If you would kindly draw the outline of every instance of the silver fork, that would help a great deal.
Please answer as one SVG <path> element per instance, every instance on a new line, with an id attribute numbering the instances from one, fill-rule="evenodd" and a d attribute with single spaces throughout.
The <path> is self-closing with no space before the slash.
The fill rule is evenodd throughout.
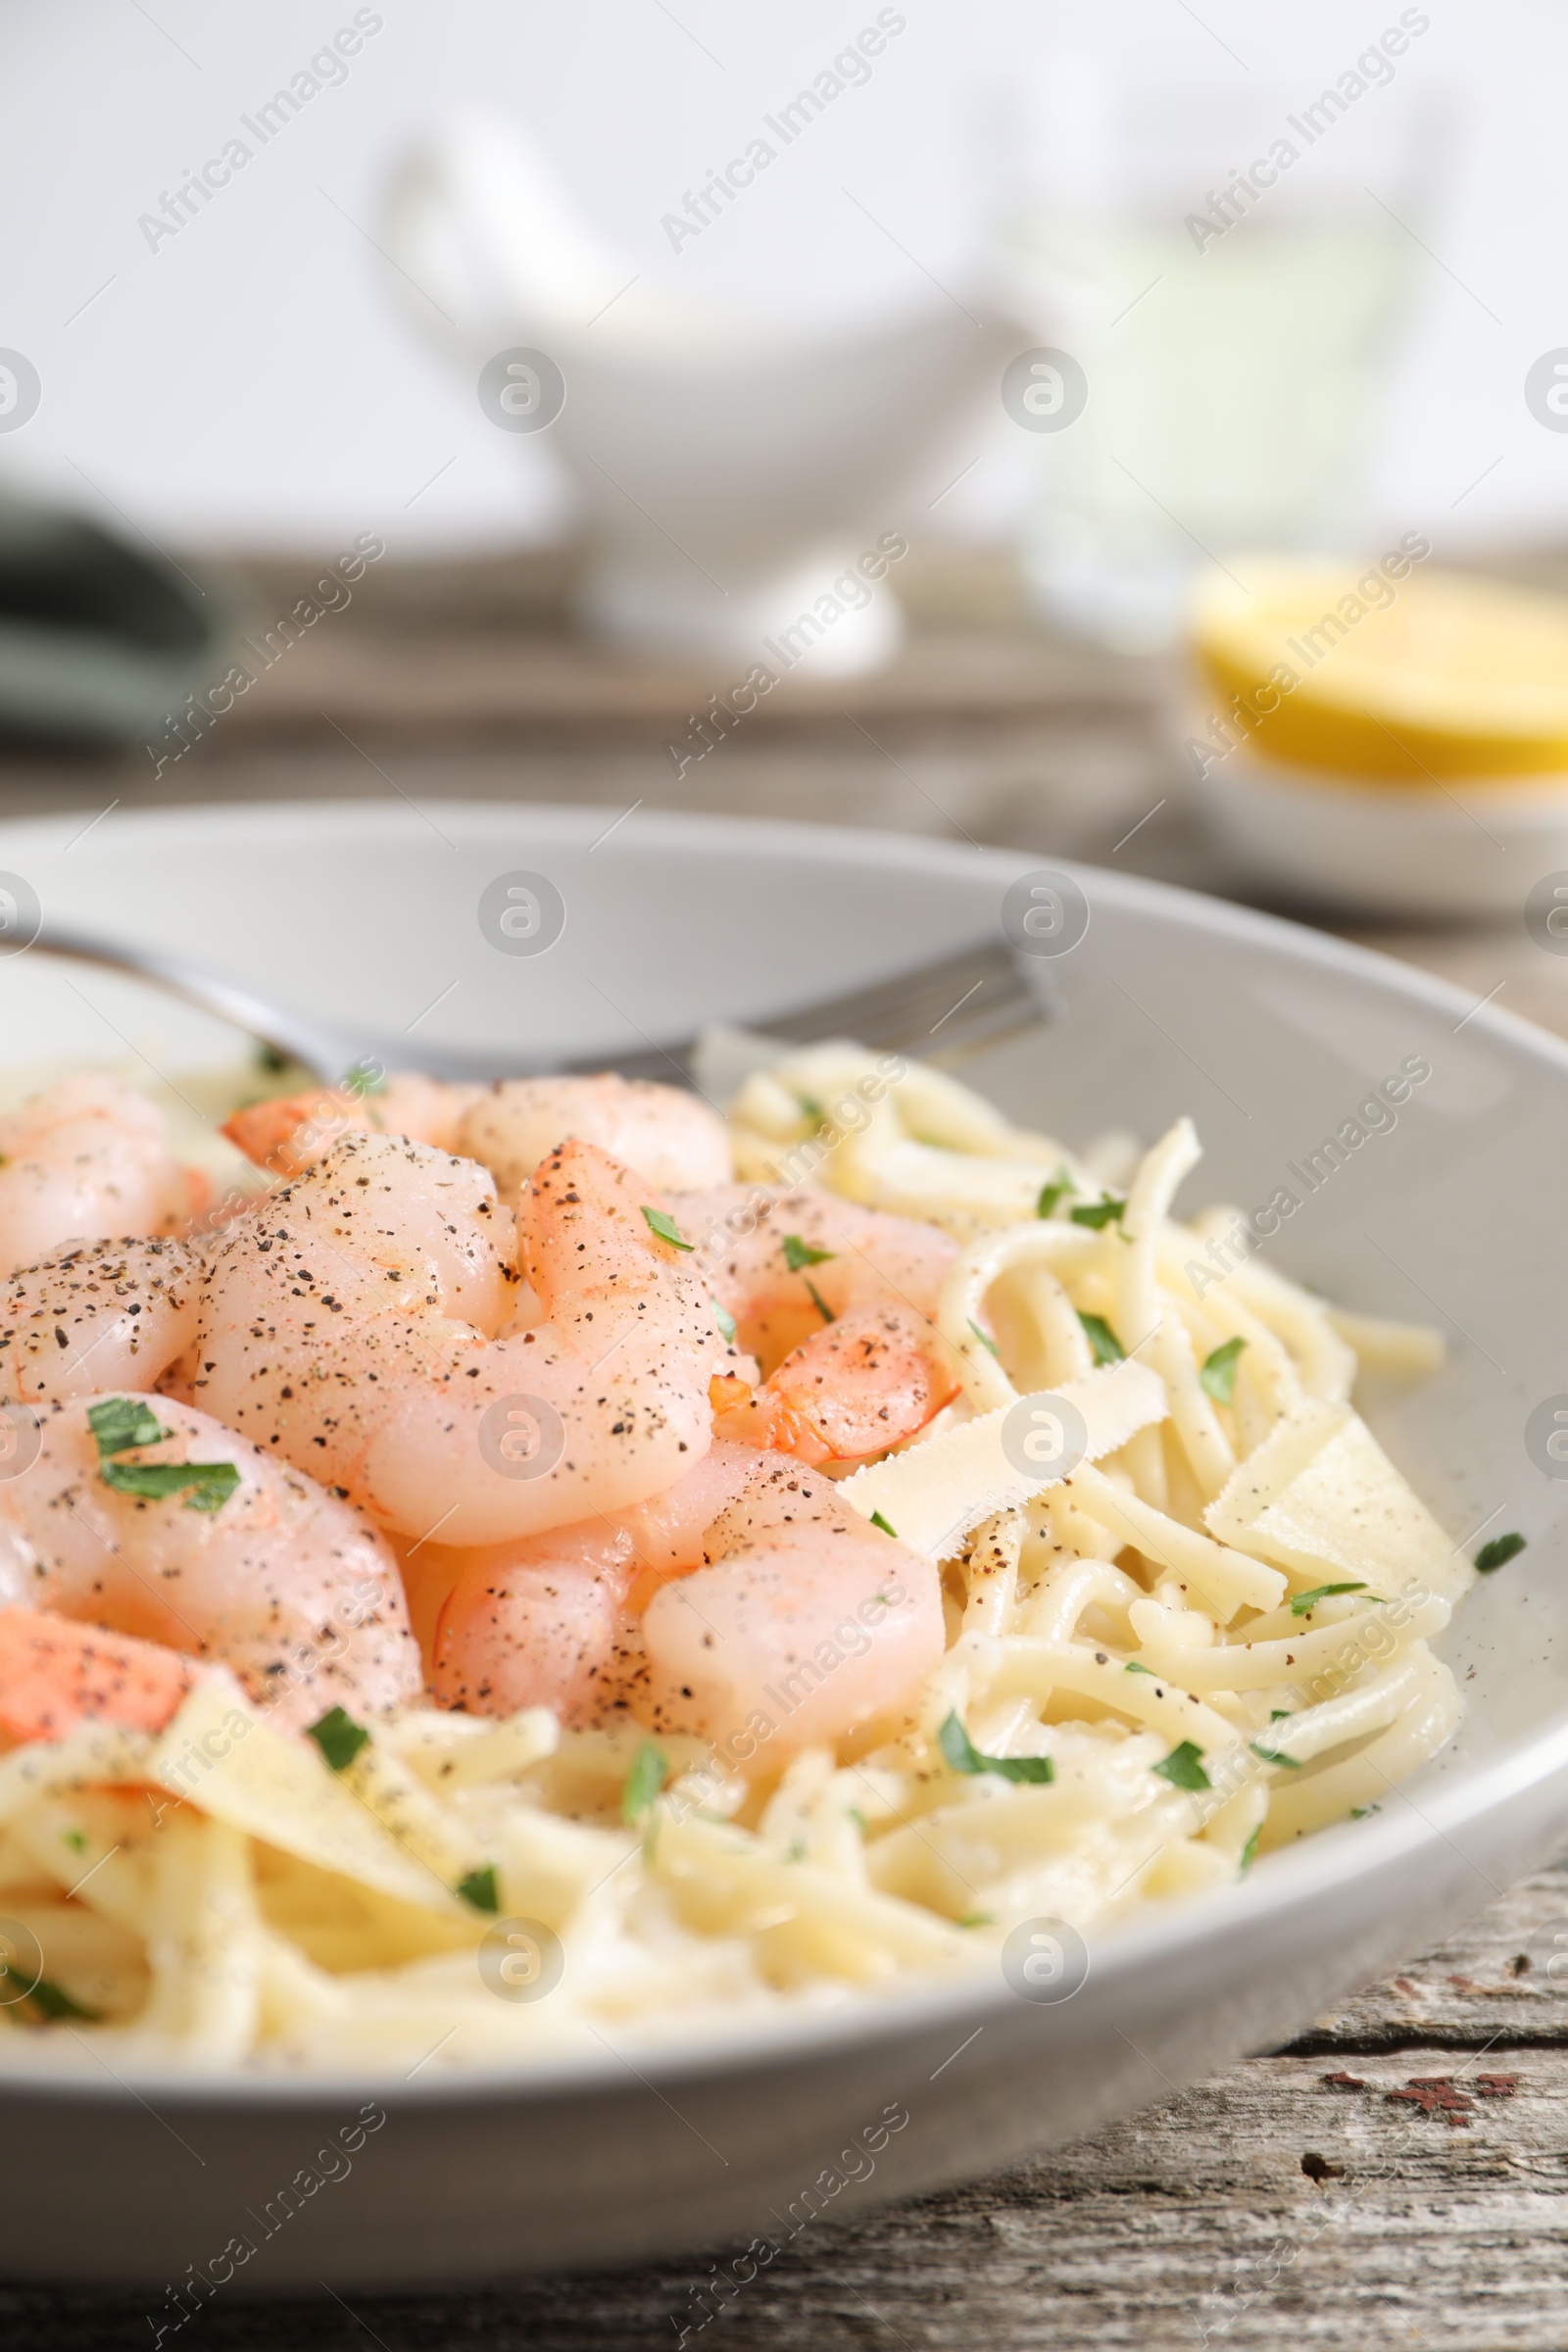
<path id="1" fill-rule="evenodd" d="M 805 1045 L 845 1037 L 884 1052 L 905 1052 L 950 1066 L 1052 1015 L 1042 974 L 999 939 L 991 939 L 849 992 L 768 1015 L 754 1027 L 780 1043 Z M 335 1085 L 361 1067 L 409 1067 L 409 1041 L 320 1027 L 264 1000 L 252 990 L 177 957 L 47 924 L 33 942 L 36 951 L 124 973 L 153 984 L 239 1028 L 273 1054 L 323 1084 Z M 692 1086 L 696 1035 L 662 1045 L 570 1057 L 530 1056 L 525 1060 L 497 1052 L 435 1046 L 419 1054 L 419 1066 L 433 1076 L 468 1080 L 611 1069 L 629 1076 Z"/>

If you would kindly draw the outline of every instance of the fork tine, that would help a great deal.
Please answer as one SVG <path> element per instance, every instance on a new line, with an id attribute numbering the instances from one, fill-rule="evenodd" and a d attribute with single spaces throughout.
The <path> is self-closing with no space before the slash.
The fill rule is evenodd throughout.
<path id="1" fill-rule="evenodd" d="M 1010 951 L 1002 942 L 986 942 L 930 963 L 769 1020 L 768 1032 L 798 1043 L 814 1043 L 845 1036 L 868 1046 L 885 1048 L 951 1045 L 957 1034 L 1002 1014 L 1011 1019 L 1034 1000 Z"/>
<path id="2" fill-rule="evenodd" d="M 992 939 L 848 993 L 761 1018 L 758 1030 L 786 1044 L 811 1045 L 843 1037 L 879 1051 L 917 1053 L 944 1065 L 1053 1016 L 1050 1004 L 1038 981 L 1004 943 Z M 569 1069 L 613 1067 L 625 1075 L 690 1083 L 694 1039 L 662 1048 L 609 1054 L 562 1065 Z"/>
<path id="3" fill-rule="evenodd" d="M 1036 977 L 1001 942 L 989 942 L 807 1010 L 782 1024 L 775 1020 L 769 1033 L 807 1044 L 840 1036 L 880 1051 L 908 1052 L 942 1066 L 953 1067 L 975 1053 L 1052 1017 L 1052 1007 Z"/>

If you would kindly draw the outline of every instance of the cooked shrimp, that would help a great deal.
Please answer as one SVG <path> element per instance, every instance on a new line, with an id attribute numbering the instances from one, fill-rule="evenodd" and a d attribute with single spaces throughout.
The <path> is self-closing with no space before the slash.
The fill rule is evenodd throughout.
<path id="1" fill-rule="evenodd" d="M 18 1743 L 60 1740 L 90 1719 L 143 1732 L 160 1732 L 173 1716 L 195 1677 L 189 1658 L 169 1647 L 20 1607 L 0 1608 L 0 1740 Z"/>
<path id="2" fill-rule="evenodd" d="M 629 1711 L 656 1730 L 688 1731 L 724 1740 L 751 1730 L 743 1760 L 843 1736 L 873 1718 L 897 1713 L 943 1651 L 943 1618 L 937 1570 L 870 1526 L 796 1462 L 719 1440 L 706 1457 L 666 1492 L 632 1510 L 517 1544 L 444 1553 L 405 1567 L 416 1592 L 444 1593 L 430 1633 L 432 1689 L 445 1705 L 500 1716 L 529 1703 L 553 1706 L 569 1725 L 597 1725 Z"/>
<path id="3" fill-rule="evenodd" d="M 0 1263 L 7 1269 L 32 1265 L 67 1241 L 173 1234 L 184 1227 L 206 1189 L 203 1180 L 187 1176 L 170 1150 L 155 1106 L 119 1078 L 79 1074 L 51 1086 L 0 1120 Z"/>
<path id="4" fill-rule="evenodd" d="M 620 1522 L 631 1538 L 639 1573 L 629 1595 L 633 1606 L 641 1615 L 663 1583 L 709 1563 L 708 1531 L 766 1467 L 758 1448 L 716 1437 L 708 1454 L 669 1488 L 621 1515 Z"/>
<path id="5" fill-rule="evenodd" d="M 502 1200 L 515 1205 L 524 1185 L 547 1153 L 568 1138 L 593 1144 L 635 1170 L 655 1189 L 692 1191 L 725 1182 L 731 1174 L 730 1143 L 724 1122 L 702 1099 L 674 1087 L 603 1073 L 593 1076 L 503 1080 L 480 1096 L 462 1120 L 455 1149 L 478 1160 L 492 1171 Z"/>
<path id="6" fill-rule="evenodd" d="M 261 1102 L 233 1114 L 222 1130 L 253 1160 L 288 1177 L 313 1164 L 348 1132 L 390 1133 L 478 1161 L 493 1173 L 503 1202 L 515 1206 L 530 1176 L 547 1154 L 567 1140 L 591 1143 L 636 1170 L 656 1189 L 694 1189 L 722 1183 L 732 1172 L 728 1132 L 722 1119 L 698 1098 L 674 1087 L 603 1075 L 504 1080 L 488 1088 L 451 1084 L 411 1074 L 394 1074 L 377 1092 L 320 1091 Z"/>
<path id="7" fill-rule="evenodd" d="M 860 1205 L 811 1188 L 726 1187 L 677 1196 L 672 1206 L 682 1227 L 699 1246 L 701 1259 L 716 1298 L 737 1322 L 739 1345 L 769 1372 L 793 1349 L 822 1330 L 825 1318 L 841 1318 L 863 1306 L 901 1306 L 934 1319 L 942 1283 L 958 1253 L 955 1241 L 933 1226 Z"/>
<path id="8" fill-rule="evenodd" d="M 916 1435 L 956 1392 L 959 1382 L 934 1325 L 899 1306 L 856 1308 L 815 1332 L 776 1366 L 761 1389 L 715 1417 L 716 1435 L 790 1454 L 813 1467 L 856 1463 L 881 1453 Z"/>
<path id="9" fill-rule="evenodd" d="M 356 1510 L 199 1411 L 166 1397 L 131 1396 L 50 1403 L 37 1412 L 37 1458 L 0 1485 L 0 1611 L 16 1603 L 229 1667 L 250 1694 L 293 1724 L 310 1724 L 336 1702 L 364 1714 L 415 1698 L 421 1676 L 394 1560 L 386 1544 Z M 199 1469 L 203 1476 L 179 1482 L 177 1469 Z"/>
<path id="10" fill-rule="evenodd" d="M 432 1690 L 447 1704 L 482 1713 L 506 1712 L 527 1704 L 550 1704 L 568 1725 L 595 1724 L 624 1707 L 643 1656 L 637 1619 L 663 1580 L 703 1564 L 703 1533 L 758 1471 L 756 1449 L 716 1440 L 711 1448 L 669 1488 L 629 1509 L 508 1544 L 466 1549 L 428 1544 L 412 1546 L 401 1558 L 413 1622 L 427 1659 Z"/>
<path id="11" fill-rule="evenodd" d="M 479 1086 L 449 1083 L 411 1073 L 393 1073 L 374 1091 L 353 1087 L 310 1090 L 293 1096 L 270 1098 L 236 1110 L 220 1129 L 256 1164 L 286 1178 L 296 1175 L 321 1158 L 345 1134 L 388 1132 L 449 1152 L 457 1150 L 458 1130 L 466 1110 L 483 1091 Z"/>
<path id="12" fill-rule="evenodd" d="M 87 1242 L 65 1250 L 14 1275 L 0 1294 L 0 1399 L 35 1402 L 91 1395 L 121 1386 L 149 1391 L 197 1338 L 201 1257 L 189 1245 L 167 1239 Z"/>
<path id="13" fill-rule="evenodd" d="M 670 1485 L 710 1444 L 710 1381 L 730 1359 L 704 1284 L 681 1244 L 662 1237 L 667 1216 L 641 1178 L 592 1146 L 572 1143 L 554 1152 L 536 1174 L 516 1221 L 530 1289 L 518 1315 L 511 1212 L 497 1204 L 492 1178 L 475 1163 L 391 1137 L 353 1136 L 225 1235 L 214 1248 L 202 1315 L 201 1368 L 192 1392 L 226 1423 L 336 1486 L 399 1533 L 470 1544 L 504 1542 L 625 1507 Z"/>
<path id="14" fill-rule="evenodd" d="M 474 1713 L 504 1715 L 527 1705 L 547 1704 L 569 1729 L 600 1725 L 625 1708 L 627 1686 L 641 1654 L 641 1636 L 627 1599 L 639 1566 L 630 1529 L 618 1520 L 594 1520 L 514 1542 L 467 1549 L 426 1546 L 405 1558 L 404 1571 L 414 1620 L 428 1657 L 430 1688 L 441 1704 Z"/>
<path id="15" fill-rule="evenodd" d="M 832 1484 L 792 1461 L 761 1453 L 741 1491 L 703 1533 L 706 1564 L 657 1592 L 642 1620 L 648 1678 L 633 1696 L 634 1709 L 652 1728 L 706 1735 L 743 1762 L 848 1736 L 871 1722 L 898 1716 L 943 1654 L 945 1635 L 939 1571 L 932 1563 L 872 1526 L 842 1501 Z"/>

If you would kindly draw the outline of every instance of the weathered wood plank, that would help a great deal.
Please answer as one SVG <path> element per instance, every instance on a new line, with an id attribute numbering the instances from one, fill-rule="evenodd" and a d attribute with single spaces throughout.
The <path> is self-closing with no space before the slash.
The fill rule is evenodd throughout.
<path id="1" fill-rule="evenodd" d="M 839 678 L 806 654 L 795 666 L 761 640 L 742 654 L 681 662 L 627 654 L 576 634 L 568 623 L 573 553 L 559 550 L 445 564 L 383 560 L 365 571 L 345 604 L 340 590 L 323 592 L 315 621 L 296 616 L 321 566 L 284 560 L 245 564 L 228 583 L 238 660 L 254 680 L 232 706 L 232 736 L 330 739 L 333 720 L 359 739 L 404 743 L 419 733 L 450 745 L 520 729 L 558 738 L 685 735 L 686 719 L 760 664 L 776 683 L 716 715 L 716 732 L 751 740 L 852 712 L 867 723 L 982 722 L 1094 709 L 1114 710 L 1123 722 L 1170 694 L 1172 665 L 1067 641 L 1030 622 L 1005 558 L 906 560 L 889 577 L 911 618 L 907 645 L 886 669 L 865 677 Z"/>
<path id="2" fill-rule="evenodd" d="M 1294 2052 L 1371 2052 L 1425 2043 L 1453 2050 L 1479 2050 L 1496 2035 L 1514 2048 L 1559 2044 L 1568 2050 L 1568 1864 L 1558 1863 L 1520 1883 L 1438 1951 L 1347 2001 L 1291 2045 Z"/>

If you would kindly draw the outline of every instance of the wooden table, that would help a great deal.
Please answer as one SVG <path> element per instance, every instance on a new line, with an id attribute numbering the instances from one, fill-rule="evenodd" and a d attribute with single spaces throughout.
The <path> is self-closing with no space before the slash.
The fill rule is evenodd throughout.
<path id="1" fill-rule="evenodd" d="M 1568 2338 L 1568 1990 L 1545 1974 L 1555 1924 L 1568 1936 L 1568 1867 L 1512 1888 L 1467 1934 L 1322 2020 L 1294 2045 L 1173 2099 L 1106 2132 L 965 2189 L 806 2235 L 704 2333 L 735 2352 L 831 2352 L 837 2347 L 1093 2348 L 1442 2346 L 1442 2352 L 1561 2352 Z M 681 673 L 583 647 L 564 621 L 570 553 L 368 570 L 350 607 L 317 621 L 183 758 L 11 755 L 0 765 L 0 815 L 74 807 L 86 813 L 214 799 L 460 797 L 716 809 L 867 825 L 1073 856 L 1246 896 L 1199 826 L 1177 744 L 1182 681 L 1172 665 L 1072 647 L 1032 627 L 1004 562 L 914 554 L 898 579 L 914 623 L 908 651 L 883 678 L 833 685 L 800 670 L 701 760 L 692 757 L 688 717 L 741 669 Z M 674 2264 L 610 2278 L 560 2278 L 488 2293 L 249 2308 L 218 2301 L 183 2335 L 214 2347 L 457 2347 L 620 2352 L 676 2345 L 707 2266 Z M 1568 962 L 1537 952 L 1518 918 L 1475 927 L 1358 927 L 1357 935 L 1568 1035 Z M 115 2300 L 0 2290 L 8 2352 L 153 2343 L 146 2297 Z M 318 566 L 275 561 L 227 567 L 228 593 L 255 639 L 308 588 Z M 1548 554 L 1507 568 L 1561 583 L 1568 560 Z"/>

